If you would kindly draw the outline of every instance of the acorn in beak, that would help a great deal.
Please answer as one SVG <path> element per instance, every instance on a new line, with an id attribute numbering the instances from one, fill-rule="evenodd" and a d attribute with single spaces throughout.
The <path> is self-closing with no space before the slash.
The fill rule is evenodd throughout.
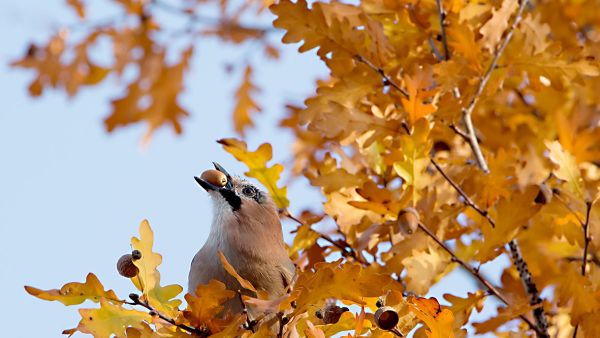
<path id="1" fill-rule="evenodd" d="M 215 169 L 210 169 L 203 172 L 200 177 L 194 177 L 197 183 L 208 192 L 209 191 L 219 191 L 223 189 L 230 191 L 233 189 L 233 185 L 232 181 L 231 176 L 222 166 L 215 162 L 213 162 Z"/>
<path id="2" fill-rule="evenodd" d="M 197 183 L 208 192 L 213 191 L 217 191 L 227 202 L 231 207 L 234 212 L 240 209 L 242 202 L 240 197 L 236 194 L 231 176 L 222 166 L 215 162 L 213 162 L 215 169 L 205 170 L 200 177 L 194 177 Z"/>

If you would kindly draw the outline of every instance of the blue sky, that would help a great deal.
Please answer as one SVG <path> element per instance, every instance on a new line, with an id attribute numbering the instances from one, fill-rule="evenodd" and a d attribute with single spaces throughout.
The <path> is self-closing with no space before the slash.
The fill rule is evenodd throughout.
<path id="1" fill-rule="evenodd" d="M 201 40 L 196 51 L 182 101 L 192 116 L 184 122 L 184 134 L 178 138 L 169 129 L 161 129 L 153 138 L 149 148 L 140 145 L 145 126 L 128 127 L 107 135 L 101 122 L 108 112 L 110 98 L 121 95 L 114 78 L 102 86 L 84 90 L 71 100 L 62 92 L 49 90 L 39 99 L 29 98 L 26 89 L 33 74 L 27 71 L 11 69 L 8 64 L 23 53 L 31 40 L 42 42 L 62 23 L 75 22 L 75 17 L 62 1 L 21 0 L 1 3 L 0 8 L 0 37 L 3 47 L 0 51 L 0 92 L 4 102 L 0 117 L 0 154 L 2 158 L 0 186 L 0 260 L 3 270 L 0 284 L 4 303 L 0 310 L 0 321 L 4 334 L 13 337 L 60 337 L 61 330 L 76 326 L 79 318 L 76 308 L 68 308 L 59 303 L 41 301 L 26 294 L 22 285 L 30 285 L 45 289 L 59 287 L 68 281 L 83 281 L 87 272 L 94 272 L 106 286 L 122 297 L 135 290 L 128 280 L 119 276 L 115 268 L 116 260 L 130 249 L 130 237 L 137 234 L 140 221 L 146 217 L 155 231 L 155 249 L 164 256 L 161 271 L 163 282 L 186 285 L 189 263 L 207 236 L 211 213 L 208 197 L 192 179 L 217 160 L 231 172 L 241 174 L 245 168 L 233 160 L 214 140 L 234 136 L 230 116 L 233 100 L 231 95 L 240 78 L 240 73 L 226 74 L 223 62 L 247 57 L 244 52 L 211 39 Z M 311 53 L 299 55 L 293 45 L 284 49 L 282 62 L 261 61 L 262 55 L 252 57 L 256 68 L 255 75 L 263 91 L 260 97 L 264 112 L 256 118 L 258 127 L 249 133 L 248 141 L 252 147 L 266 141 L 273 143 L 276 160 L 289 159 L 290 135 L 275 129 L 285 103 L 299 102 L 312 93 L 315 78 L 326 75 L 325 69 Z M 319 207 L 321 197 L 303 181 L 298 181 L 289 191 L 293 210 L 308 206 Z M 463 295 L 476 286 L 465 273 L 455 272 L 431 292 L 439 298 L 443 291 Z M 94 15 L 101 15 L 106 9 L 95 2 Z M 284 232 L 289 232 L 294 225 L 285 223 Z"/>

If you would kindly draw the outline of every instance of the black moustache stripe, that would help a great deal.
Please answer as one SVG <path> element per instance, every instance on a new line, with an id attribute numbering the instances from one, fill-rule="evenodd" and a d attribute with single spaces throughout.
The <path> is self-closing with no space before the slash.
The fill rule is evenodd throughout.
<path id="1" fill-rule="evenodd" d="M 233 211 L 236 211 L 240 209 L 241 205 L 241 198 L 238 196 L 236 194 L 233 190 L 225 189 L 219 189 L 220 194 L 225 198 L 228 203 L 232 208 Z"/>

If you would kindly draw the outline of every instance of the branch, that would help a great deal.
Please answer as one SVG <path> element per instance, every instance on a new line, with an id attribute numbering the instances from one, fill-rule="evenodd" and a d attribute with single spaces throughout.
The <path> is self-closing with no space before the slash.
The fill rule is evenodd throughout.
<path id="1" fill-rule="evenodd" d="M 512 239 L 508 244 L 510 251 L 511 257 L 516 268 L 519 273 L 520 278 L 524 285 L 526 291 L 530 297 L 530 305 L 534 306 L 541 305 L 533 309 L 533 315 L 536 320 L 537 326 L 540 330 L 539 337 L 549 337 L 548 330 L 548 323 L 544 311 L 543 306 L 541 306 L 542 300 L 540 296 L 539 291 L 536 285 L 533 281 L 528 266 L 524 260 L 516 239 Z"/>
<path id="2" fill-rule="evenodd" d="M 358 54 L 357 53 L 354 57 L 356 60 L 366 65 L 381 76 L 385 85 L 389 85 L 393 88 L 400 92 L 404 97 L 408 99 L 409 98 L 409 94 L 396 83 L 391 79 L 391 77 L 386 74 L 383 69 L 376 66 L 368 60 Z"/>
<path id="3" fill-rule="evenodd" d="M 492 73 L 495 69 L 500 58 L 503 52 L 510 41 L 515 30 L 521 20 L 525 8 L 529 0 L 521 0 L 519 7 L 512 24 L 506 32 L 506 36 L 501 42 L 493 56 L 492 61 L 481 79 L 475 93 L 468 106 L 462 110 L 463 119 L 469 136 L 469 143 L 471 147 L 478 164 L 485 173 L 489 172 L 488 166 L 479 146 L 472 121 L 471 115 L 485 88 L 490 78 Z"/>
<path id="4" fill-rule="evenodd" d="M 495 227 L 495 223 L 487 211 L 479 207 L 458 185 L 458 184 L 453 181 L 443 170 L 437 163 L 433 158 L 429 158 L 431 162 L 437 170 L 446 180 L 463 198 L 465 204 L 473 209 L 488 220 L 492 227 Z"/>
<path id="5" fill-rule="evenodd" d="M 590 239 L 589 230 L 589 224 L 592 202 L 588 201 L 586 203 L 586 214 L 585 223 L 583 224 L 584 240 L 584 249 L 582 257 L 581 273 L 582 277 L 586 275 L 587 258 L 588 252 Z M 576 338 L 578 330 L 578 323 L 575 327 L 573 334 L 573 338 Z"/>
<path id="6" fill-rule="evenodd" d="M 592 203 L 588 201 L 587 203 L 586 201 L 586 217 L 585 222 L 583 226 L 584 236 L 584 250 L 582 258 L 583 258 L 581 269 L 581 272 L 582 276 L 586 276 L 586 265 L 590 239 L 589 228 L 590 215 L 591 211 Z"/>
<path id="7" fill-rule="evenodd" d="M 370 263 L 366 261 L 357 253 L 355 249 L 350 246 L 350 244 L 345 241 L 335 240 L 326 234 L 321 233 L 312 229 L 311 230 L 318 234 L 320 238 L 330 243 L 338 248 L 342 251 L 342 256 L 350 256 L 356 261 L 360 263 L 364 266 L 370 265 Z M 306 225 L 303 221 L 295 217 L 287 210 L 283 210 L 283 215 L 298 223 L 300 225 Z"/>
<path id="8" fill-rule="evenodd" d="M 206 328 L 201 329 L 189 326 L 184 324 L 180 324 L 176 323 L 174 319 L 167 317 L 159 312 L 155 309 L 147 302 L 140 299 L 139 295 L 135 293 L 131 293 L 129 296 L 133 303 L 126 302 L 128 304 L 135 305 L 139 305 L 149 310 L 151 315 L 155 315 L 174 326 L 175 326 L 183 330 L 197 335 L 200 337 L 207 337 L 211 335 L 210 331 Z"/>
<path id="9" fill-rule="evenodd" d="M 425 225 L 419 221 L 418 227 L 423 231 L 451 256 L 453 261 L 459 264 L 484 285 L 489 293 L 497 298 L 506 305 L 510 307 L 510 304 L 506 298 L 502 295 L 498 289 L 493 286 L 490 282 L 479 273 L 479 271 L 459 258 L 456 254 Z M 518 316 L 533 330 L 540 336 L 546 337 L 548 335 L 544 335 L 536 325 L 523 315 Z"/>
<path id="10" fill-rule="evenodd" d="M 434 40 L 430 37 L 428 37 L 428 42 L 436 59 L 440 61 L 444 61 L 445 60 L 445 56 L 440 52 L 435 44 Z"/>
<path id="11" fill-rule="evenodd" d="M 530 297 L 530 305 L 536 306 L 542 302 L 536 285 L 533 280 L 527 265 L 523 258 L 517 243 L 516 240 L 511 240 L 508 244 L 512 260 L 518 271 L 525 288 Z M 463 198 L 464 203 L 476 211 L 482 216 L 486 218 L 491 225 L 495 228 L 495 222 L 491 217 L 488 212 L 482 209 L 476 204 L 470 198 L 442 169 L 432 157 L 431 162 L 437 170 Z M 537 327 L 539 328 L 538 335 L 545 338 L 550 336 L 547 334 L 548 326 L 543 307 L 539 305 L 533 312 L 536 319 Z"/>
<path id="12" fill-rule="evenodd" d="M 447 36 L 445 30 L 445 23 L 446 13 L 443 7 L 441 0 L 436 0 L 437 7 L 438 11 L 440 26 L 441 34 L 441 38 L 444 49 L 444 60 L 449 60 L 450 58 L 450 53 L 447 42 Z"/>

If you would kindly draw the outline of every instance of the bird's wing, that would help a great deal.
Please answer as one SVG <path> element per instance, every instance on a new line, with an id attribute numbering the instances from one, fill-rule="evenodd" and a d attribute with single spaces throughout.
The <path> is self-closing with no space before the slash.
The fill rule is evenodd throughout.
<path id="1" fill-rule="evenodd" d="M 295 266 L 292 261 L 288 259 L 287 261 L 282 264 L 278 266 L 282 279 L 282 284 L 283 282 L 284 289 L 285 289 L 289 288 L 287 287 L 293 284 L 296 270 Z M 292 290 L 287 290 L 290 291 Z"/>

